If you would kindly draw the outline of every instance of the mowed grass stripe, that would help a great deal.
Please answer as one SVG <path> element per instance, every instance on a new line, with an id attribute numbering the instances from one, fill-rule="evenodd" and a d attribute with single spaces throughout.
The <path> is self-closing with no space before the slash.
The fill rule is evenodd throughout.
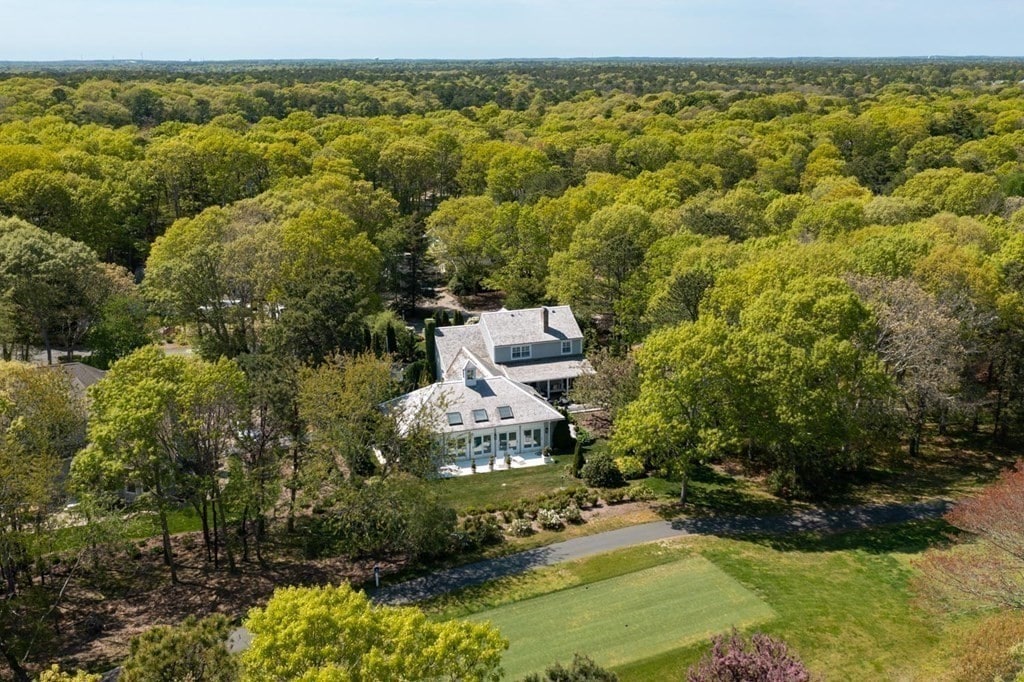
<path id="1" fill-rule="evenodd" d="M 516 679 L 532 672 L 540 672 L 556 660 L 568 663 L 576 652 L 587 654 L 601 665 L 614 666 L 649 657 L 683 646 L 734 626 L 743 627 L 775 618 L 774 610 L 703 557 L 691 557 L 676 562 L 475 613 L 470 620 L 492 622 L 510 641 L 510 647 L 503 658 L 503 666 L 509 679 Z"/>

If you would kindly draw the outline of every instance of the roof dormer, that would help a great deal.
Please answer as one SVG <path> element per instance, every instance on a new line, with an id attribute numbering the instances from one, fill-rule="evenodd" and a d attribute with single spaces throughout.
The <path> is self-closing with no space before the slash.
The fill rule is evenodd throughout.
<path id="1" fill-rule="evenodd" d="M 475 364 L 471 361 L 467 360 L 463 367 L 462 373 L 465 385 L 471 387 L 475 386 L 477 381 L 477 374 L 478 370 Z"/>

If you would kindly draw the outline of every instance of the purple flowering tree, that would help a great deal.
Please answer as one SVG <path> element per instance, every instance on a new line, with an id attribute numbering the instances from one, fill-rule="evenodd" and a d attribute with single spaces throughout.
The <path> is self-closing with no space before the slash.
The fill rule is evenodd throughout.
<path id="1" fill-rule="evenodd" d="M 698 664 L 688 671 L 688 682 L 809 682 L 813 679 L 803 662 L 789 650 L 784 642 L 762 633 L 754 633 L 748 642 L 734 627 L 731 633 L 712 637 L 712 648 Z"/>

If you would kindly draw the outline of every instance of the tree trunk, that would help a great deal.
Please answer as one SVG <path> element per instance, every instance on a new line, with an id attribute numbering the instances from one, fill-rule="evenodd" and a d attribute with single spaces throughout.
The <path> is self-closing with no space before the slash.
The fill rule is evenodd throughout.
<path id="1" fill-rule="evenodd" d="M 212 505 L 212 541 L 214 567 L 219 569 L 219 544 L 218 521 L 218 509 L 215 499 Z"/>
<path id="2" fill-rule="evenodd" d="M 292 534 L 295 529 L 295 509 L 297 493 L 297 485 L 299 462 L 298 446 L 293 441 L 292 450 L 292 473 L 289 492 L 290 500 L 287 522 L 287 531 Z"/>
<path id="3" fill-rule="evenodd" d="M 199 515 L 201 520 L 203 538 L 204 542 L 204 548 L 206 561 L 212 561 L 211 546 L 211 541 L 209 521 L 209 514 L 207 505 L 204 500 L 204 503 L 193 502 L 193 506 Z"/>
<path id="4" fill-rule="evenodd" d="M 30 678 L 27 672 L 10 649 L 6 641 L 0 639 L 0 652 L 7 663 L 13 675 L 13 679 L 17 682 L 31 682 Z"/>
<path id="5" fill-rule="evenodd" d="M 173 556 L 171 545 L 169 529 L 166 512 L 161 504 L 159 511 L 159 515 L 161 527 L 164 561 L 170 570 L 172 583 L 179 583 Z"/>
<path id="6" fill-rule="evenodd" d="M 248 532 L 248 524 L 249 508 L 247 504 L 242 511 L 240 523 L 240 531 L 242 546 L 242 561 L 246 563 L 250 562 L 250 556 Z"/>
<path id="7" fill-rule="evenodd" d="M 45 347 L 47 358 L 47 365 L 52 365 L 52 349 L 50 340 L 48 330 L 45 324 L 40 324 L 40 333 Z"/>
<path id="8" fill-rule="evenodd" d="M 685 504 L 687 495 L 687 474 L 684 472 L 681 476 L 680 494 L 679 501 L 680 504 Z"/>

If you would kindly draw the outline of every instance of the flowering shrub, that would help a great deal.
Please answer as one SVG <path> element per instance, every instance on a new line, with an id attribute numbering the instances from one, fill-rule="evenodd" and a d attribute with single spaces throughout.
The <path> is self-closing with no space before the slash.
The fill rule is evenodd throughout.
<path id="1" fill-rule="evenodd" d="M 537 516 L 537 520 L 541 527 L 548 530 L 561 530 L 564 526 L 564 521 L 557 511 L 550 509 L 539 509 Z"/>
<path id="2" fill-rule="evenodd" d="M 580 508 L 575 503 L 570 503 L 559 512 L 561 517 L 566 523 L 579 524 L 584 522 Z"/>
<path id="3" fill-rule="evenodd" d="M 509 532 L 516 537 L 525 537 L 531 535 L 534 531 L 532 523 L 526 519 L 514 519 L 509 526 Z"/>
<path id="4" fill-rule="evenodd" d="M 688 671 L 687 682 L 808 682 L 812 679 L 806 667 L 795 654 L 791 653 L 784 642 L 762 633 L 754 633 L 749 642 L 735 629 L 728 635 L 722 634 L 712 638 L 712 648 L 698 664 Z"/>

